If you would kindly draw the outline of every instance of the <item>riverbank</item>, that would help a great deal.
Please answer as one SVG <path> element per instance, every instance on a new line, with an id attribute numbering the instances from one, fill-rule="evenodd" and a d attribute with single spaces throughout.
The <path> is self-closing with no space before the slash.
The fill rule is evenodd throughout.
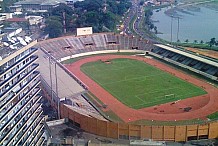
<path id="1" fill-rule="evenodd" d="M 167 8 L 167 11 L 166 9 L 165 14 L 169 16 L 180 17 L 180 15 L 176 12 L 180 12 L 185 14 L 194 15 L 193 11 L 194 12 L 200 12 L 200 7 L 204 7 L 214 10 L 218 11 L 218 0 L 209 0 L 201 1 L 203 0 L 197 1 L 198 0 L 192 1 L 181 0 L 178 4 L 172 6 Z"/>

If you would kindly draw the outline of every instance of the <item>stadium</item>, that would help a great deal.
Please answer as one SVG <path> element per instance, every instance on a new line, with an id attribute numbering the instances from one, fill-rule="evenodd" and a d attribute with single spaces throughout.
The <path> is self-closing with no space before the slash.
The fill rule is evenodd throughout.
<path id="1" fill-rule="evenodd" d="M 203 139 L 210 139 L 218 137 L 218 122 L 209 120 L 207 116 L 216 112 L 218 108 L 218 89 L 211 83 L 202 78 L 206 78 L 214 83 L 218 82 L 218 62 L 212 59 L 180 49 L 176 49 L 170 46 L 159 44 L 154 44 L 146 40 L 137 37 L 110 33 L 97 33 L 87 35 L 62 37 L 39 42 L 35 47 L 39 48 L 38 52 L 42 82 L 43 93 L 50 101 L 53 107 L 57 109 L 59 118 L 67 118 L 82 129 L 87 132 L 110 138 L 121 139 L 149 139 L 161 141 L 183 141 Z"/>

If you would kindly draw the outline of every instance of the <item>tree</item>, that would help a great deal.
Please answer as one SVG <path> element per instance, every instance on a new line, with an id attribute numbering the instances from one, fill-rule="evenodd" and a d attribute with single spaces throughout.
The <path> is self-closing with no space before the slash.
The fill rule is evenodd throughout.
<path id="1" fill-rule="evenodd" d="M 211 38 L 210 42 L 209 43 L 210 47 L 211 47 L 216 44 L 216 39 L 215 38 Z"/>
<path id="2" fill-rule="evenodd" d="M 74 7 L 77 8 L 79 8 L 83 11 L 97 11 L 97 12 L 101 10 L 103 7 L 103 1 L 99 0 L 85 0 L 83 1 L 78 1 L 74 3 Z"/>
<path id="3" fill-rule="evenodd" d="M 101 21 L 102 21 L 102 25 L 103 25 L 109 29 L 112 30 L 116 27 L 116 16 L 112 13 L 110 12 L 106 12 L 108 13 L 104 13 L 104 14 Z"/>
<path id="4" fill-rule="evenodd" d="M 190 41 L 187 39 L 184 41 L 187 43 Z"/>
<path id="5" fill-rule="evenodd" d="M 145 1 L 141 0 L 139 4 L 142 6 L 144 3 L 144 2 Z"/>
<path id="6" fill-rule="evenodd" d="M 0 1 L 0 5 L 2 9 L 1 11 L 4 12 L 10 12 L 9 6 L 13 5 L 14 3 L 20 1 L 18 0 L 2 0 L 4 1 Z"/>
<path id="7" fill-rule="evenodd" d="M 201 39 L 200 44 L 203 44 L 205 42 L 202 40 Z"/>
<path id="8" fill-rule="evenodd" d="M 65 18 L 66 24 L 65 22 L 66 26 L 65 26 L 68 31 L 71 27 L 72 28 L 71 24 L 72 25 L 73 18 L 72 14 L 73 16 L 73 12 L 72 8 L 71 8 L 65 4 L 60 4 L 59 6 L 54 8 L 53 10 L 52 8 L 51 15 L 52 16 L 61 18 L 58 20 L 63 26 L 63 21 L 64 19 L 63 14 L 65 14 Z"/>
<path id="9" fill-rule="evenodd" d="M 150 27 L 151 30 L 154 29 L 154 23 L 153 25 L 151 22 Z"/>
<path id="10" fill-rule="evenodd" d="M 199 42 L 196 40 L 194 40 L 194 43 L 197 44 Z"/>
<path id="11" fill-rule="evenodd" d="M 57 20 L 61 19 L 60 18 L 52 16 L 52 18 L 47 19 L 45 23 L 46 24 L 45 31 L 45 32 L 49 34 L 49 37 L 53 38 L 61 36 L 63 33 L 63 26 L 61 22 Z"/>
<path id="12" fill-rule="evenodd" d="M 154 30 L 156 35 L 158 31 L 157 32 L 157 28 L 158 27 L 154 26 Z"/>
<path id="13" fill-rule="evenodd" d="M 90 11 L 85 14 L 85 19 L 86 17 L 85 22 L 88 24 L 98 24 L 99 22 L 99 14 L 97 12 L 93 11 Z"/>
<path id="14" fill-rule="evenodd" d="M 60 22 L 63 26 L 63 11 L 65 14 L 66 25 L 67 31 L 72 30 L 74 30 L 79 27 L 85 27 L 89 26 L 93 27 L 93 31 L 95 32 L 108 31 L 112 31 L 116 28 L 116 24 L 119 22 L 119 18 L 124 15 L 125 12 L 131 7 L 131 3 L 130 0 L 115 0 L 117 1 L 111 0 L 104 1 L 100 0 L 85 0 L 81 1 L 78 1 L 74 3 L 74 8 L 73 10 L 66 5 L 65 4 L 61 4 L 61 5 L 53 9 L 50 13 L 51 16 L 56 16 L 55 20 Z M 48 26 L 46 30 L 48 31 L 49 26 L 53 26 L 51 24 L 47 23 L 48 25 L 46 26 Z M 107 9 L 105 11 L 105 5 Z M 57 28 L 58 31 L 61 28 Z"/>

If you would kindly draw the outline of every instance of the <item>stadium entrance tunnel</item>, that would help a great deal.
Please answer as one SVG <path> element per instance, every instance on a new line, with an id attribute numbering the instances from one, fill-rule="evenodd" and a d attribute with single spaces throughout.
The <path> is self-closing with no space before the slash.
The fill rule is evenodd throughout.
<path id="1" fill-rule="evenodd" d="M 75 126 L 79 128 L 81 128 L 79 123 L 76 122 L 70 119 L 69 118 L 69 122 L 73 124 Z"/>
<path id="2" fill-rule="evenodd" d="M 186 139 L 189 141 L 194 140 L 198 140 L 198 137 L 196 136 L 190 136 Z"/>

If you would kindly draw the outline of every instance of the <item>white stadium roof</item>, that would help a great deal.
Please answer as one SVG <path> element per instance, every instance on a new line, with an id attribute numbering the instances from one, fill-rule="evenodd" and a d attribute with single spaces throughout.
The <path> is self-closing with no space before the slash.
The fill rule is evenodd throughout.
<path id="1" fill-rule="evenodd" d="M 218 63 L 204 58 L 199 56 L 188 53 L 174 48 L 164 45 L 160 44 L 155 44 L 155 46 L 168 50 L 179 54 L 183 55 L 187 57 L 192 58 L 196 60 L 200 61 L 213 66 L 218 67 Z"/>

